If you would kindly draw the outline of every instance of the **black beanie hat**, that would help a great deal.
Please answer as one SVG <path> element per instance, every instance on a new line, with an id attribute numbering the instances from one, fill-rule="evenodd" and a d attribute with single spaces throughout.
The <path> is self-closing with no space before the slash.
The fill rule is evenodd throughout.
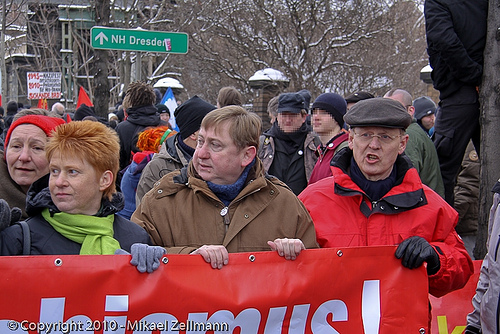
<path id="1" fill-rule="evenodd" d="M 347 103 L 345 99 L 341 95 L 334 93 L 323 93 L 317 97 L 312 106 L 313 111 L 316 108 L 324 110 L 328 112 L 335 120 L 341 128 L 344 126 L 344 121 L 343 117 L 347 110 Z"/>
<path id="2" fill-rule="evenodd" d="M 7 113 L 13 114 L 17 113 L 18 109 L 18 105 L 16 101 L 9 101 L 6 108 L 7 108 Z"/>
<path id="3" fill-rule="evenodd" d="M 179 132 L 182 139 L 185 139 L 200 129 L 201 124 L 202 120 L 207 113 L 217 108 L 216 107 L 200 98 L 198 96 L 194 96 L 176 108 L 174 114 L 176 122 L 179 128 Z"/>
<path id="4" fill-rule="evenodd" d="M 74 114 L 73 120 L 77 121 L 81 121 L 82 120 L 87 116 L 96 116 L 95 112 L 93 107 L 88 106 L 85 104 L 81 104 L 76 110 Z"/>

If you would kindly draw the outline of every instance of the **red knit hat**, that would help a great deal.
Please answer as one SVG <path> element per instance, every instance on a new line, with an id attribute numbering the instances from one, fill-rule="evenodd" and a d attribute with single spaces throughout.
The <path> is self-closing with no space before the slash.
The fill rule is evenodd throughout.
<path id="1" fill-rule="evenodd" d="M 55 117 L 51 117 L 43 115 L 26 115 L 21 117 L 12 123 L 6 135 L 4 145 L 5 151 L 8 146 L 11 134 L 14 129 L 18 126 L 22 124 L 32 124 L 38 127 L 44 131 L 47 136 L 51 136 L 52 131 L 59 125 L 65 123 L 63 119 Z"/>

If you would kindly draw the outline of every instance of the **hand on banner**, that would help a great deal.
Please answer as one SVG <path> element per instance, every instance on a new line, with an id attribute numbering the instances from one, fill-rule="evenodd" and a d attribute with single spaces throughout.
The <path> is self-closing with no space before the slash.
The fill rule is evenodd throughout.
<path id="1" fill-rule="evenodd" d="M 395 253 L 396 258 L 401 259 L 402 257 L 402 266 L 412 269 L 420 267 L 425 262 L 427 262 L 427 271 L 430 276 L 438 272 L 440 268 L 440 263 L 439 256 L 435 249 L 423 238 L 418 236 L 412 236 L 401 243 L 398 247 Z"/>
<path id="2" fill-rule="evenodd" d="M 288 260 L 295 260 L 296 258 L 305 247 L 302 241 L 299 239 L 278 238 L 273 241 L 269 241 L 267 242 L 273 251 L 277 251 L 280 256 L 284 257 Z"/>
<path id="3" fill-rule="evenodd" d="M 227 265 L 229 257 L 227 249 L 221 245 L 204 245 L 189 254 L 199 254 L 203 257 L 206 262 L 211 264 L 212 268 L 217 269 L 222 269 L 223 265 Z"/>
<path id="4" fill-rule="evenodd" d="M 6 228 L 16 222 L 20 220 L 22 215 L 21 209 L 14 207 L 11 209 L 8 204 L 4 199 L 0 199 L 0 231 Z"/>
<path id="5" fill-rule="evenodd" d="M 146 272 L 151 273 L 159 268 L 160 264 L 160 260 L 166 252 L 165 248 L 158 246 L 151 246 L 144 244 L 136 243 L 131 246 L 131 253 L 126 252 L 125 250 L 119 249 L 115 250 L 115 254 L 120 255 L 132 255 L 131 264 L 136 266 L 138 271 L 142 273 Z"/>

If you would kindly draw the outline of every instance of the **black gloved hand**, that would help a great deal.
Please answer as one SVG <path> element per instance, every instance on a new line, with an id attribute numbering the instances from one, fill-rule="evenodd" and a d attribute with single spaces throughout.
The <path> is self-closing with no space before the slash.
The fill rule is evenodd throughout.
<path id="1" fill-rule="evenodd" d="M 466 330 L 465 328 L 464 334 L 480 334 L 481 332 L 481 330 L 471 325 L 467 325 Z"/>
<path id="2" fill-rule="evenodd" d="M 402 266 L 412 269 L 420 267 L 425 262 L 427 262 L 427 271 L 429 276 L 438 272 L 440 268 L 439 256 L 435 249 L 423 238 L 418 236 L 412 236 L 401 243 L 396 250 L 395 255 L 398 259 L 402 259 Z"/>
<path id="3" fill-rule="evenodd" d="M 21 219 L 22 213 L 21 209 L 14 207 L 11 209 L 8 204 L 4 199 L 0 199 L 0 231 L 6 228 Z"/>

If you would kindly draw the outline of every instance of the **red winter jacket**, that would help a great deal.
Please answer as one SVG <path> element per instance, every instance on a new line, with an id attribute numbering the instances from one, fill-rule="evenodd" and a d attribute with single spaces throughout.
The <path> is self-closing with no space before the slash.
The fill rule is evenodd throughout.
<path id="1" fill-rule="evenodd" d="M 371 202 L 366 195 L 351 179 L 347 172 L 351 162 L 352 150 L 345 150 L 336 155 L 331 163 L 333 176 L 319 181 L 307 187 L 299 196 L 312 217 L 315 226 L 318 244 L 322 247 L 341 247 L 395 245 L 412 236 L 420 236 L 426 239 L 438 252 L 440 260 L 440 269 L 436 274 L 429 276 L 429 292 L 438 297 L 464 286 L 473 272 L 473 263 L 455 229 L 458 218 L 458 213 L 436 193 L 422 183 L 416 170 L 406 158 L 399 156 L 396 161 L 397 178 L 396 185 L 378 201 Z"/>
<path id="2" fill-rule="evenodd" d="M 324 149 L 321 146 L 317 148 L 316 153 L 319 157 L 316 163 L 309 179 L 309 184 L 314 183 L 322 179 L 327 177 L 332 176 L 332 174 L 330 166 L 330 162 L 334 155 L 338 152 L 343 148 L 348 146 L 348 141 L 349 133 L 343 132 L 331 141 L 327 145 Z"/>

